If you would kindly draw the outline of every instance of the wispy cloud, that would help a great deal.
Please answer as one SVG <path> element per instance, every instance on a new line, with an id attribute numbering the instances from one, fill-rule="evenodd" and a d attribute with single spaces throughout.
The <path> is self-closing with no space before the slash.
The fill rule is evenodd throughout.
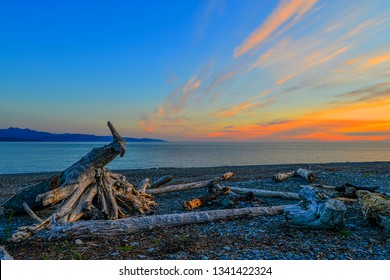
<path id="1" fill-rule="evenodd" d="M 284 24 L 291 20 L 289 26 L 290 28 L 301 19 L 304 14 L 318 1 L 314 0 L 288 0 L 286 1 L 281 1 L 275 11 L 268 17 L 266 21 L 253 32 L 240 46 L 235 49 L 234 54 L 235 57 L 239 57 L 255 47 L 270 36 Z"/>

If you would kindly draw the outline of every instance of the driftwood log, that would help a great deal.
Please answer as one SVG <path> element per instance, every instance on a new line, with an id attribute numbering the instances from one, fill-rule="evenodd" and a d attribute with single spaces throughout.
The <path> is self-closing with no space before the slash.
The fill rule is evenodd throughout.
<path id="1" fill-rule="evenodd" d="M 272 179 L 278 182 L 281 182 L 286 180 L 297 175 L 296 171 L 292 171 L 290 172 L 286 172 L 278 173 L 272 177 Z"/>
<path id="2" fill-rule="evenodd" d="M 164 187 L 159 188 L 149 189 L 146 192 L 149 194 L 154 194 L 152 195 L 172 192 L 185 191 L 194 189 L 207 188 L 219 183 L 227 180 L 231 178 L 234 174 L 232 172 L 228 172 L 218 177 L 214 178 L 210 180 L 201 181 L 189 183 L 172 185 Z"/>
<path id="3" fill-rule="evenodd" d="M 236 193 L 241 194 L 252 193 L 256 196 L 268 197 L 279 198 L 290 199 L 295 200 L 299 200 L 301 199 L 299 195 L 297 193 L 285 192 L 274 191 L 255 189 L 242 188 L 234 187 L 229 188 Z"/>
<path id="4" fill-rule="evenodd" d="M 310 187 L 305 187 L 298 193 L 302 199 L 301 204 L 288 207 L 284 209 L 287 226 L 298 228 L 315 229 L 327 229 L 342 228 L 344 225 L 346 208 L 342 202 L 328 197 L 324 194 L 317 191 Z"/>
<path id="5" fill-rule="evenodd" d="M 173 180 L 173 176 L 169 175 L 166 175 L 160 178 L 156 181 L 150 185 L 150 187 L 151 189 L 156 188 L 158 188 L 167 183 Z"/>
<path id="6" fill-rule="evenodd" d="M 306 179 L 309 182 L 314 182 L 315 180 L 315 176 L 313 172 L 309 170 L 301 168 L 296 170 L 297 175 L 301 176 L 301 177 Z"/>
<path id="7" fill-rule="evenodd" d="M 129 216 L 135 213 L 153 213 L 152 207 L 157 206 L 151 195 L 145 193 L 146 188 L 150 185 L 148 179 L 141 182 L 136 190 L 132 184 L 127 182 L 125 176 L 110 171 L 104 166 L 110 162 L 118 155 L 123 156 L 126 151 L 125 141 L 118 133 L 112 124 L 108 121 L 108 125 L 114 140 L 109 144 L 99 148 L 95 148 L 77 162 L 58 175 L 35 186 L 30 187 L 17 193 L 3 205 L 6 210 L 18 213 L 25 211 L 38 222 L 40 218 L 35 215 L 34 211 L 53 205 L 57 205 L 53 214 L 39 225 L 34 227 L 30 227 L 28 231 L 35 231 L 53 223 L 60 224 L 74 222 L 82 218 L 102 218 L 112 220 Z"/>
<path id="8" fill-rule="evenodd" d="M 315 175 L 312 171 L 305 169 L 300 168 L 295 171 L 285 172 L 278 173 L 273 176 L 272 175 L 272 179 L 278 182 L 281 182 L 286 180 L 295 176 L 299 176 L 305 179 L 309 182 L 314 182 L 315 180 Z"/>
<path id="9" fill-rule="evenodd" d="M 283 213 L 283 209 L 288 205 L 264 207 L 254 207 L 234 209 L 215 210 L 174 214 L 159 215 L 155 215 L 139 217 L 131 217 L 113 221 L 107 220 L 103 220 L 89 221 L 81 220 L 75 223 L 68 223 L 60 225 L 54 225 L 47 231 L 41 231 L 37 233 L 39 237 L 46 238 L 78 237 L 88 235 L 107 237 L 111 237 L 118 234 L 129 234 L 146 230 L 150 230 L 160 228 L 174 227 L 184 225 L 210 222 L 214 221 L 225 220 L 263 216 L 279 215 Z"/>
<path id="10" fill-rule="evenodd" d="M 230 192 L 230 189 L 226 187 L 225 187 L 221 189 L 216 191 L 216 192 L 209 194 L 203 197 L 193 199 L 189 201 L 184 202 L 183 204 L 183 208 L 188 211 L 195 209 L 203 205 L 216 199 L 221 196 L 226 194 Z"/>
<path id="11" fill-rule="evenodd" d="M 358 190 L 357 193 L 359 203 L 361 206 L 362 212 L 364 216 L 370 223 L 383 227 L 386 231 L 390 231 L 390 198 L 381 194 L 377 193 L 372 193 L 368 191 L 364 190 Z"/>

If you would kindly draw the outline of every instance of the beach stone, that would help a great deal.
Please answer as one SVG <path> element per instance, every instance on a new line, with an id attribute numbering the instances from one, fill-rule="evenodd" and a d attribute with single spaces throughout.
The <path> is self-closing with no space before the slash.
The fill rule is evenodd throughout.
<path id="1" fill-rule="evenodd" d="M 119 256 L 119 253 L 117 252 L 113 252 L 107 255 L 110 257 L 114 257 Z"/>
<path id="2" fill-rule="evenodd" d="M 82 245 L 85 243 L 80 239 L 76 239 L 75 242 L 76 245 Z"/>

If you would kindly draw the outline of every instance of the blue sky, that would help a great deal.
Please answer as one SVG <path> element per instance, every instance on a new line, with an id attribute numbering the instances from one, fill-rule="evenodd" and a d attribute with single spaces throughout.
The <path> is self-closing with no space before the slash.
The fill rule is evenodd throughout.
<path id="1" fill-rule="evenodd" d="M 297 140 L 385 140 L 390 136 L 390 117 L 384 113 L 389 109 L 389 50 L 390 44 L 389 1 L 323 1 L 309 0 L 255 1 L 217 1 L 11 1 L 3 3 L 0 12 L 0 127 L 18 126 L 53 132 L 73 132 L 107 134 L 105 122 L 110 119 L 124 135 L 135 137 L 152 137 L 173 140 L 226 141 Z"/>

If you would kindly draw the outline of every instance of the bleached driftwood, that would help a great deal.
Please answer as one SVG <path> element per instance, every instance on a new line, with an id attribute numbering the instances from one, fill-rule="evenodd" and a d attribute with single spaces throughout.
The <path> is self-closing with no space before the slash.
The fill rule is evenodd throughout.
<path id="1" fill-rule="evenodd" d="M 112 124 L 108 121 L 108 125 L 113 137 L 113 141 L 103 147 L 95 148 L 77 162 L 65 170 L 59 175 L 52 178 L 18 193 L 3 205 L 7 209 L 20 212 L 20 208 L 26 211 L 32 216 L 34 215 L 33 209 L 40 209 L 47 206 L 58 204 L 51 218 L 45 220 L 41 223 L 46 226 L 53 221 L 58 224 L 78 221 L 81 217 L 88 217 L 95 216 L 97 211 L 106 219 L 116 219 L 125 217 L 135 212 L 140 213 L 145 213 L 152 212 L 151 207 L 156 205 L 151 196 L 143 192 L 148 186 L 148 181 L 145 179 L 137 191 L 130 183 L 128 183 L 125 176 L 110 171 L 104 167 L 118 155 L 123 156 L 126 151 L 125 141 L 118 133 Z M 34 230 L 41 227 L 41 225 L 31 228 Z"/>
<path id="2" fill-rule="evenodd" d="M 184 225 L 210 222 L 222 220 L 245 218 L 259 216 L 264 216 L 279 215 L 283 213 L 283 209 L 288 205 L 264 207 L 256 207 L 233 209 L 192 212 L 176 214 L 157 215 L 127 218 L 113 221 L 108 220 L 86 221 L 79 221 L 75 223 L 70 223 L 54 226 L 47 231 L 41 231 L 37 234 L 43 238 L 58 238 L 70 236 L 77 237 L 88 235 L 107 237 L 111 237 L 118 234 L 129 234 L 142 231 L 147 230 L 180 226 Z"/>
<path id="3" fill-rule="evenodd" d="M 158 194 L 173 192 L 182 191 L 193 190 L 191 189 L 207 188 L 213 184 L 216 184 L 222 182 L 231 178 L 234 174 L 231 172 L 227 172 L 221 176 L 214 178 L 210 180 L 201 181 L 189 183 L 173 185 L 168 186 L 155 189 L 148 189 L 146 192 L 153 195 Z"/>
<path id="4" fill-rule="evenodd" d="M 346 208 L 342 202 L 328 197 L 324 194 L 317 191 L 310 187 L 305 187 L 299 192 L 299 196 L 303 199 L 299 205 L 286 207 L 284 211 L 287 225 L 291 227 L 311 229 L 325 229 L 342 228 L 344 225 Z"/>
<path id="5" fill-rule="evenodd" d="M 224 195 L 230 192 L 230 189 L 226 187 L 225 187 L 221 189 L 216 191 L 216 192 L 209 194 L 203 197 L 193 199 L 189 201 L 184 202 L 183 204 L 183 208 L 188 211 L 195 209 L 207 203 L 216 199 L 220 196 Z"/>
<path id="6" fill-rule="evenodd" d="M 166 175 L 160 178 L 156 181 L 152 183 L 150 187 L 151 189 L 156 188 L 158 188 L 167 183 L 173 180 L 173 176 L 169 175 Z"/>
<path id="7" fill-rule="evenodd" d="M 281 182 L 286 180 L 297 175 L 296 171 L 293 171 L 289 172 L 284 172 L 278 173 L 272 177 L 272 179 L 278 182 Z"/>
<path id="8" fill-rule="evenodd" d="M 268 197 L 279 198 L 298 200 L 300 199 L 300 197 L 297 193 L 285 192 L 272 191 L 256 189 L 241 188 L 235 187 L 230 187 L 230 189 L 236 193 L 241 194 L 245 194 L 249 192 L 251 192 L 256 196 Z"/>
<path id="9" fill-rule="evenodd" d="M 357 193 L 358 201 L 361 206 L 362 212 L 364 216 L 369 222 L 384 228 L 386 231 L 390 231 L 390 198 L 381 194 L 377 193 L 372 193 L 368 191 L 364 190 L 358 190 Z"/>
<path id="10" fill-rule="evenodd" d="M 314 182 L 315 180 L 315 176 L 313 172 L 309 170 L 300 168 L 295 171 L 285 172 L 278 173 L 273 176 L 272 179 L 278 182 L 281 182 L 286 180 L 295 176 L 300 176 L 310 182 Z"/>
<path id="11" fill-rule="evenodd" d="M 313 172 L 309 170 L 300 168 L 296 170 L 297 175 L 298 175 L 310 182 L 314 182 L 315 180 L 315 176 Z"/>

